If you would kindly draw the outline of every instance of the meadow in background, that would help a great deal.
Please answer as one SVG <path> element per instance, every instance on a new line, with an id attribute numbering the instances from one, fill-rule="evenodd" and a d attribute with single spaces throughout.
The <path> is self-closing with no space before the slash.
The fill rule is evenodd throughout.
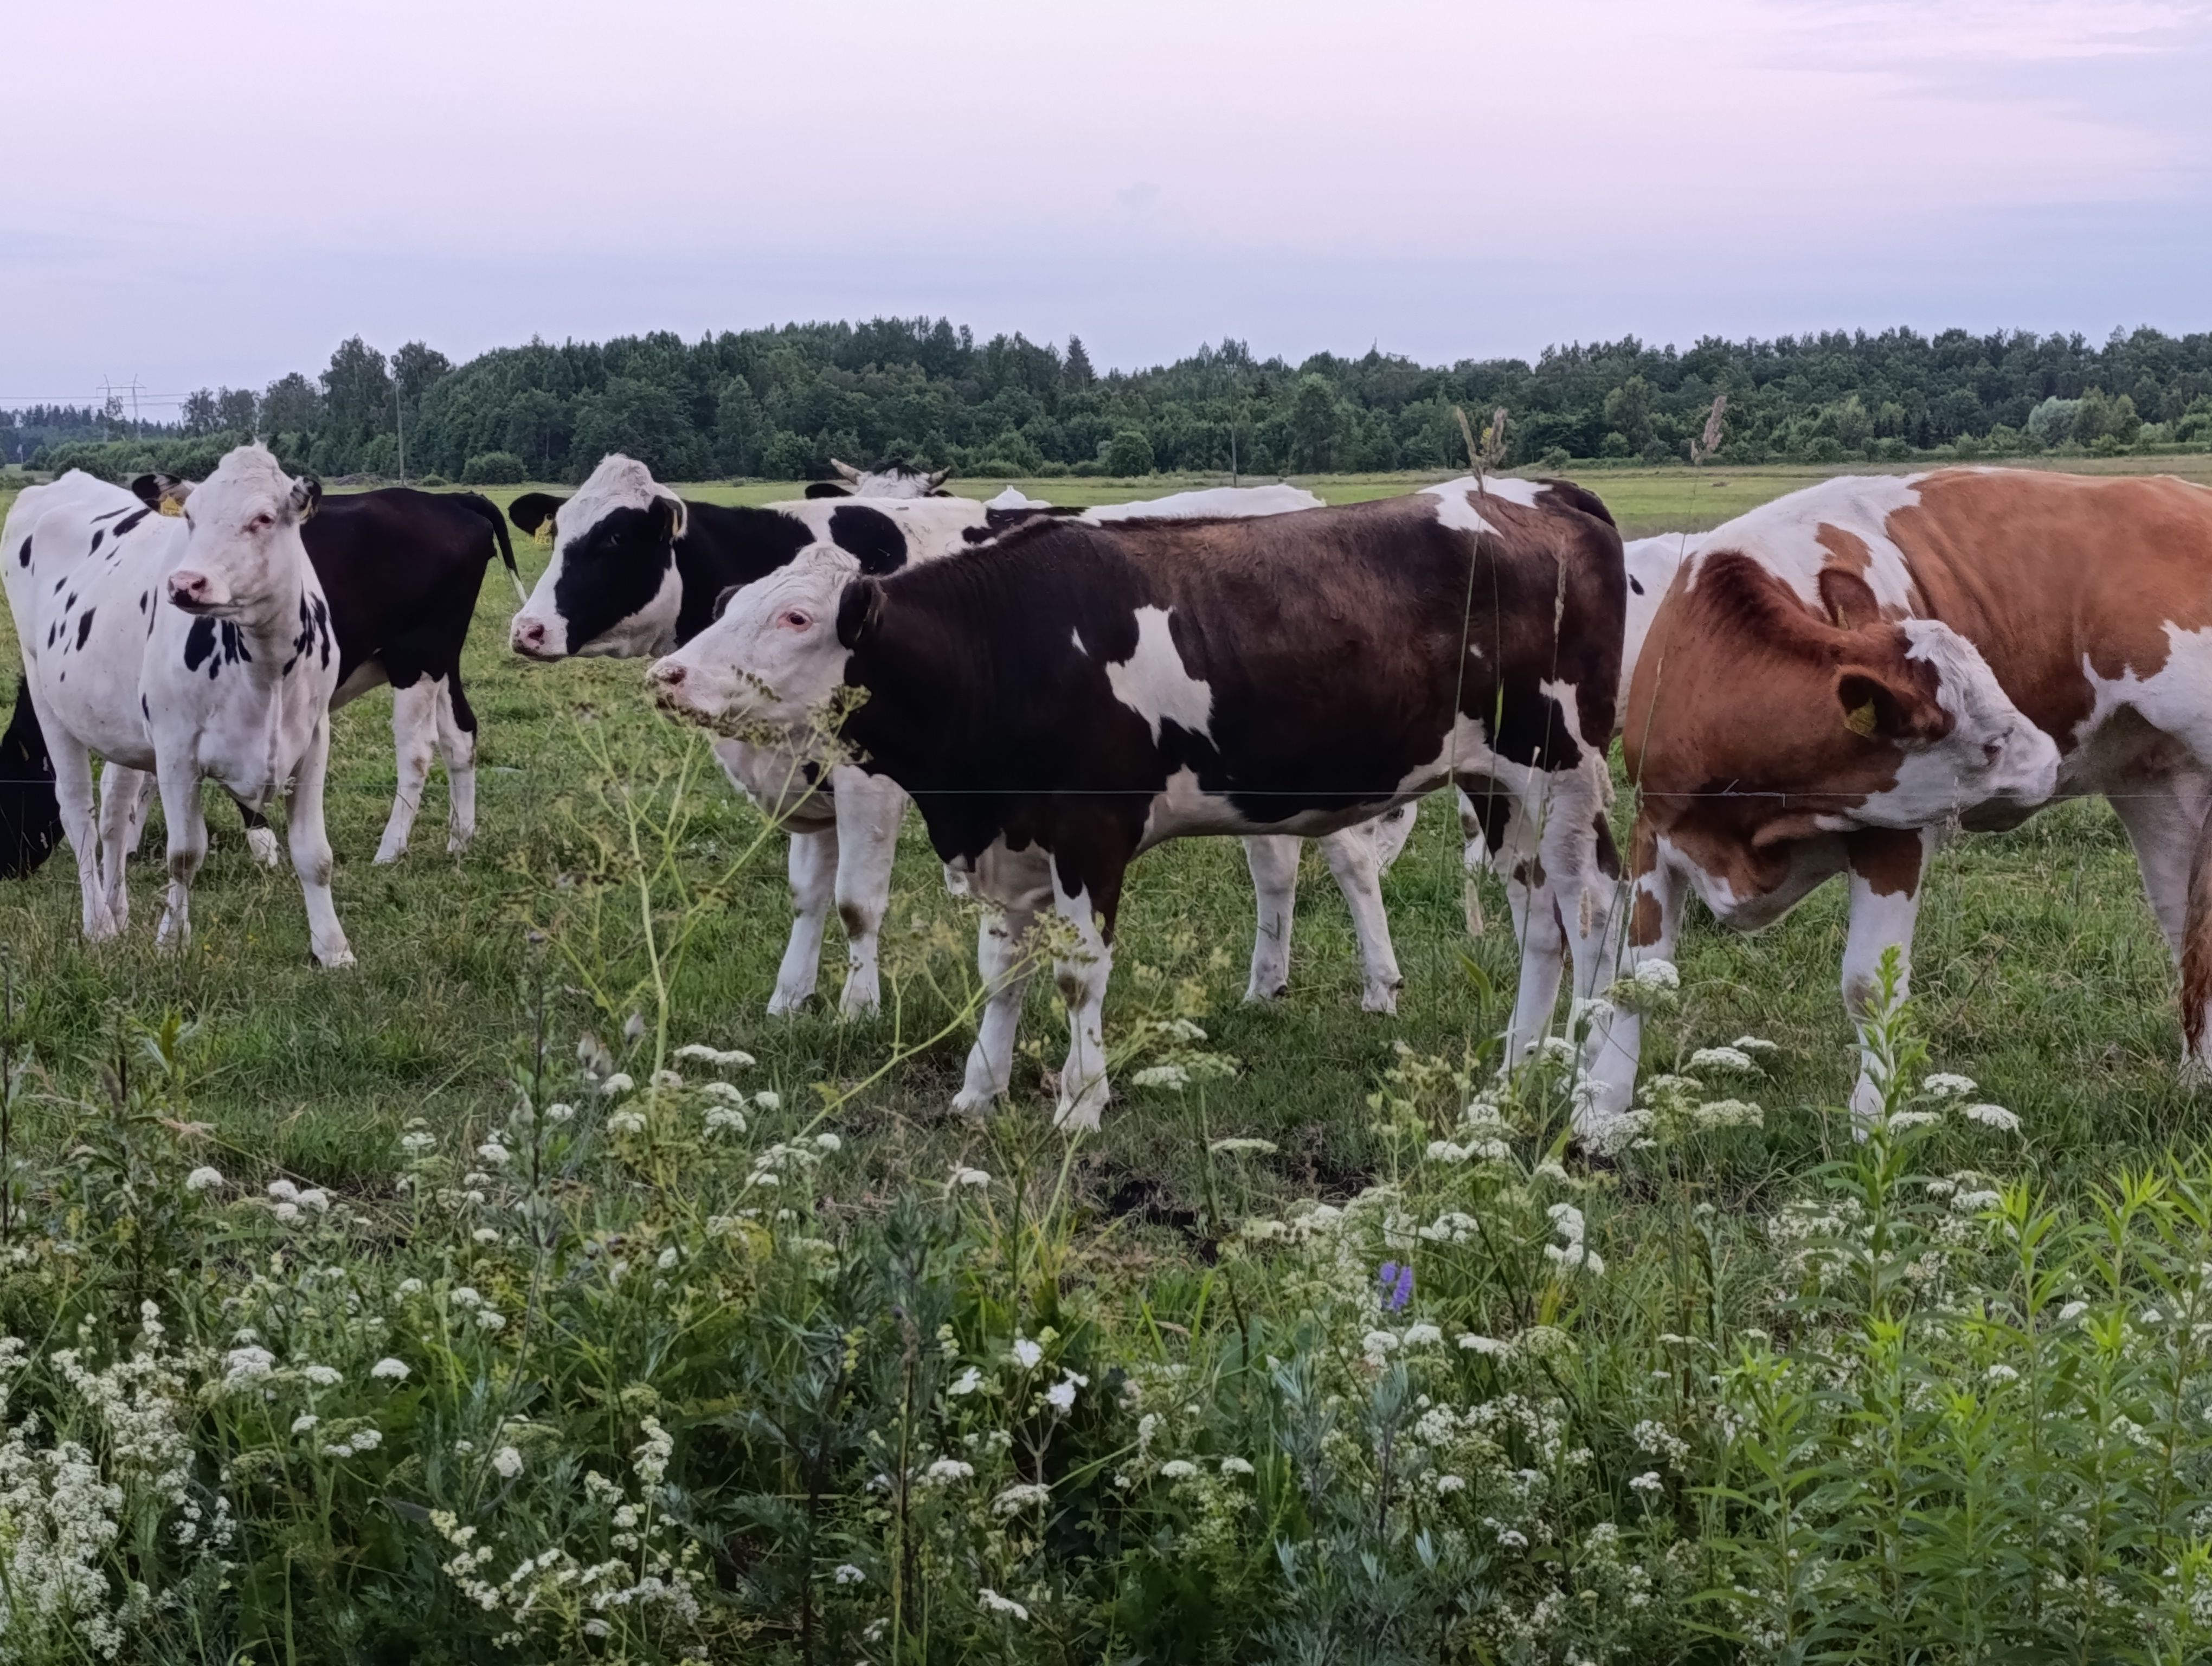
<path id="1" fill-rule="evenodd" d="M 780 849 L 686 732 L 650 712 L 635 664 L 520 665 L 504 650 L 507 595 L 488 583 L 466 669 L 483 727 L 477 843 L 368 866 L 392 787 L 383 696 L 338 714 L 329 800 L 339 900 L 362 965 L 336 978 L 309 967 L 291 877 L 256 868 L 222 812 L 186 953 L 155 957 L 146 908 L 125 944 L 83 947 L 66 853 L 0 898 L 10 988 L 0 1329 L 8 1334 L 4 1658 L 316 1659 L 1856 1658 L 1941 1642 L 1952 1657 L 2193 1658 L 2207 1625 L 2204 1304 L 2212 1243 L 2206 1100 L 2181 1086 L 2171 968 L 2110 811 L 2069 805 L 1940 857 L 1916 945 L 1913 1009 L 1894 1034 L 1894 1128 L 1858 1148 L 1837 1118 L 1854 1059 L 1835 991 L 1844 898 L 1833 887 L 1762 936 L 1724 937 L 1692 913 L 1676 992 L 1654 988 L 1653 1146 L 1595 1181 L 1559 1167 L 1564 1085 L 1548 1065 L 1501 1089 L 1482 1047 L 1503 1023 L 1518 963 L 1494 891 L 1487 935 L 1465 938 L 1455 816 L 1432 799 L 1385 888 L 1407 982 L 1395 1021 L 1364 1015 L 1349 922 L 1310 862 L 1285 1000 L 1242 1006 L 1251 898 L 1234 841 L 1184 841 L 1136 865 L 1106 1019 L 1129 1085 L 1099 1134 L 1071 1146 L 1048 1128 L 1058 1006 L 1039 981 L 1008 1115 L 986 1129 L 948 1118 L 973 991 L 972 923 L 910 822 L 888 933 L 896 999 L 878 1020 L 762 1016 L 787 922 Z M 1669 471 L 1597 480 L 1627 533 L 1706 526 L 1806 481 L 1784 471 Z M 1025 489 L 1068 502 L 1157 494 L 1158 483 L 1045 479 Z M 1333 501 L 1407 488 L 1377 477 L 1315 482 Z M 791 496 L 788 487 L 685 489 L 722 502 Z"/>

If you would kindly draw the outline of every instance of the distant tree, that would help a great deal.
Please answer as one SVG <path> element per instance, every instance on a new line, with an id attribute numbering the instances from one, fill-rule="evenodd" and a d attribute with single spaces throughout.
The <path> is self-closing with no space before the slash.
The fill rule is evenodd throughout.
<path id="1" fill-rule="evenodd" d="M 315 386 L 301 373 L 293 372 L 270 385 L 262 396 L 259 411 L 261 431 L 270 435 L 283 433 L 302 434 L 313 432 L 323 416 L 323 398 Z"/>
<path id="2" fill-rule="evenodd" d="M 577 399 L 568 470 L 571 477 L 580 480 L 606 453 L 621 453 L 641 461 L 662 479 L 678 481 L 702 477 L 705 459 L 680 404 L 669 389 L 647 380 L 612 376 L 601 391 Z"/>
<path id="3" fill-rule="evenodd" d="M 515 484 L 525 481 L 528 476 L 523 459 L 511 452 L 494 451 L 468 459 L 461 477 L 465 483 L 484 485 Z"/>
<path id="4" fill-rule="evenodd" d="M 216 396 L 211 389 L 201 388 L 187 395 L 181 408 L 179 423 L 185 434 L 196 436 L 213 432 L 220 426 L 220 416 Z"/>
<path id="5" fill-rule="evenodd" d="M 385 356 L 356 336 L 339 344 L 320 379 L 324 420 L 321 439 L 331 449 L 325 466 L 342 470 L 356 466 L 361 450 L 371 436 L 392 430 L 397 421 L 392 383 Z"/>
<path id="6" fill-rule="evenodd" d="M 1129 428 L 1121 429 L 1114 435 L 1103 459 L 1108 473 L 1115 476 L 1129 477 L 1149 475 L 1154 471 L 1154 453 L 1149 440 L 1140 429 Z"/>
<path id="7" fill-rule="evenodd" d="M 1310 371 L 1298 378 L 1291 404 L 1290 418 L 1293 460 L 1297 467 L 1310 471 L 1324 471 L 1335 467 L 1339 434 L 1341 429 L 1335 385 L 1327 374 Z"/>
<path id="8" fill-rule="evenodd" d="M 1097 379 L 1088 354 L 1079 337 L 1070 334 L 1062 368 L 1062 381 L 1068 389 L 1079 391 L 1091 387 Z"/>
<path id="9" fill-rule="evenodd" d="M 217 429 L 233 434 L 247 435 L 254 432 L 258 402 L 250 390 L 223 387 L 216 393 Z"/>

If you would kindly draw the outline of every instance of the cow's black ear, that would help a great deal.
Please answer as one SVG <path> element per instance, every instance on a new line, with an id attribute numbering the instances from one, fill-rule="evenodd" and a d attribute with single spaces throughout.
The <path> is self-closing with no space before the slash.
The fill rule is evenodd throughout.
<path id="1" fill-rule="evenodd" d="M 808 484 L 804 492 L 805 498 L 811 499 L 840 498 L 852 496 L 847 489 L 832 482 L 818 481 Z"/>
<path id="2" fill-rule="evenodd" d="M 542 491 L 521 494 L 511 502 L 507 509 L 507 517 L 518 528 L 529 534 L 536 534 L 544 525 L 551 520 L 564 499 Z"/>
<path id="3" fill-rule="evenodd" d="M 878 579 L 861 575 L 850 581 L 841 594 L 837 618 L 837 635 L 840 644 L 849 651 L 857 649 L 880 628 L 884 604 L 883 586 Z"/>
<path id="4" fill-rule="evenodd" d="M 171 506 L 165 513 L 175 514 L 175 506 L 180 505 L 191 491 L 193 483 L 164 472 L 154 472 L 137 476 L 130 483 L 130 489 L 144 505 L 162 511 L 165 501 Z"/>
<path id="5" fill-rule="evenodd" d="M 711 615 L 712 619 L 718 621 L 722 617 L 731 601 L 743 587 L 735 585 L 724 587 L 719 593 L 713 605 Z"/>
<path id="6" fill-rule="evenodd" d="M 303 523 L 313 517 L 323 497 L 323 488 L 320 480 L 310 474 L 295 479 L 289 501 L 297 523 Z"/>

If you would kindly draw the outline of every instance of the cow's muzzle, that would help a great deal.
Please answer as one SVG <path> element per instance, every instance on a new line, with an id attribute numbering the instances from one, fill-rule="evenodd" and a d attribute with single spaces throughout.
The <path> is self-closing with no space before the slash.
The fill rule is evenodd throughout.
<path id="1" fill-rule="evenodd" d="M 210 614 L 222 607 L 228 601 L 223 587 L 209 575 L 192 569 L 179 569 L 169 575 L 167 581 L 168 599 L 172 604 L 182 611 L 197 616 Z"/>
<path id="2" fill-rule="evenodd" d="M 555 660 L 565 656 L 548 648 L 549 629 L 544 622 L 526 615 L 517 615 L 511 623 L 510 642 L 513 651 L 523 657 L 543 661 Z"/>

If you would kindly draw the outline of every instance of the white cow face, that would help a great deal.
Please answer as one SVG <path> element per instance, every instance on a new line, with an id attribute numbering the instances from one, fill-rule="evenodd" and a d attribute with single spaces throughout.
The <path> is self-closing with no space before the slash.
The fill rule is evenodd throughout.
<path id="1" fill-rule="evenodd" d="M 319 503 L 322 487 L 313 477 L 289 478 L 265 447 L 252 444 L 230 452 L 206 480 L 194 487 L 174 482 L 168 496 L 179 500 L 189 530 L 183 557 L 167 579 L 168 600 L 192 615 L 237 619 L 252 619 L 276 597 L 289 593 L 307 558 L 298 529 Z"/>
<path id="2" fill-rule="evenodd" d="M 1865 806 L 1866 819 L 1902 827 L 1927 824 L 1976 805 L 2006 804 L 2031 808 L 2048 801 L 2056 788 L 2061 757 L 2056 743 L 2027 718 L 2006 695 L 1984 657 L 1967 639 L 1941 622 L 1911 618 L 1899 623 L 1908 644 L 1905 659 L 1927 665 L 1936 673 L 1936 702 L 1952 719 L 1950 732 L 1925 747 L 1908 747 L 1899 765 L 1896 787 Z"/>
<path id="3" fill-rule="evenodd" d="M 687 508 L 641 464 L 617 453 L 605 457 L 574 495 L 564 500 L 534 492 L 515 499 L 508 514 L 528 532 L 552 521 L 554 550 L 551 561 L 510 628 L 511 646 L 519 655 L 547 661 L 579 655 L 630 658 L 663 652 L 674 644 L 683 590 L 673 549 L 686 530 Z"/>
<path id="4" fill-rule="evenodd" d="M 843 592 L 860 570 L 853 556 L 833 544 L 816 544 L 801 552 L 789 565 L 725 597 L 720 614 L 706 630 L 654 665 L 650 674 L 656 698 L 672 711 L 704 721 L 738 719 L 779 727 L 800 727 L 842 683 L 848 653 L 837 636 L 837 615 Z"/>

